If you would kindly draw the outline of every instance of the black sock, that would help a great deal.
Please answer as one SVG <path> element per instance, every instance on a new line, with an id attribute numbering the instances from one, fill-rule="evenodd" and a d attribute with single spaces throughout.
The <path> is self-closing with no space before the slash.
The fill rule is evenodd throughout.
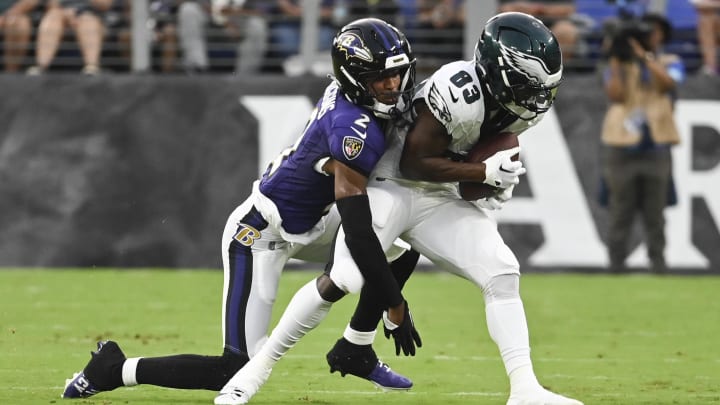
<path id="1" fill-rule="evenodd" d="M 188 354 L 150 358 L 143 358 L 139 360 L 136 373 L 136 379 L 139 384 L 147 384 L 171 388 L 188 389 L 203 389 L 215 391 L 219 391 L 225 384 L 248 360 L 247 355 L 241 355 L 226 350 L 222 356 L 207 356 Z"/>
<path id="2" fill-rule="evenodd" d="M 413 272 L 416 266 L 420 256 L 419 253 L 413 250 L 408 250 L 397 259 L 389 264 L 393 274 L 398 283 L 400 289 L 402 289 Z"/>

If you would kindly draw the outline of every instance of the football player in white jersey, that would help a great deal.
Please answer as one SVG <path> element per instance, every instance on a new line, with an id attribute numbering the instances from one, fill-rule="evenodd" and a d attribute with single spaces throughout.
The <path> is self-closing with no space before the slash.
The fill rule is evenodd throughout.
<path id="1" fill-rule="evenodd" d="M 500 235 L 496 223 L 474 204 L 460 198 L 457 192 L 457 181 L 484 182 L 504 190 L 491 199 L 496 206 L 511 197 L 513 188 L 525 170 L 520 161 L 512 161 L 510 157 L 519 152 L 519 147 L 499 152 L 480 163 L 463 162 L 447 156 L 466 154 L 481 137 L 490 137 L 506 131 L 521 133 L 539 122 L 551 106 L 562 78 L 562 62 L 560 49 L 554 36 L 538 19 L 522 13 L 504 13 L 490 18 L 477 44 L 474 60 L 452 62 L 442 67 L 425 82 L 414 97 L 413 110 L 407 117 L 412 124 L 397 130 L 388 149 L 376 168 L 368 189 L 375 231 L 384 249 L 388 249 L 398 236 L 441 268 L 471 281 L 481 289 L 484 296 L 487 328 L 498 347 L 510 381 L 509 405 L 582 405 L 579 401 L 556 394 L 542 387 L 535 376 L 530 355 L 529 334 L 522 301 L 519 294 L 519 263 Z M 297 292 L 268 340 L 259 353 L 228 382 L 216 399 L 215 404 L 246 404 L 269 376 L 272 366 L 298 339 L 322 320 L 332 303 L 319 299 L 314 280 Z M 347 247 L 344 231 L 341 226 L 333 259 L 328 272 L 329 284 L 340 293 L 358 292 L 364 283 Z M 392 329 L 396 326 L 386 320 L 386 327 Z"/>

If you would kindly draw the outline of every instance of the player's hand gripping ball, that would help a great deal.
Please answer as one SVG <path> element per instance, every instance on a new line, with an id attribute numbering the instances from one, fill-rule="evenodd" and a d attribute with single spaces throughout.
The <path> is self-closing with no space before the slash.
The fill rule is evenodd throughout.
<path id="1" fill-rule="evenodd" d="M 480 163 L 484 161 L 499 151 L 506 150 L 519 146 L 519 141 L 516 134 L 509 132 L 503 132 L 494 136 L 480 139 L 476 145 L 471 149 L 465 158 L 466 162 Z M 461 197 L 465 200 L 470 201 L 491 197 L 502 190 L 489 184 L 478 182 L 466 182 L 459 182 L 459 189 Z M 519 160 L 519 154 L 515 154 L 511 159 L 515 161 Z"/>

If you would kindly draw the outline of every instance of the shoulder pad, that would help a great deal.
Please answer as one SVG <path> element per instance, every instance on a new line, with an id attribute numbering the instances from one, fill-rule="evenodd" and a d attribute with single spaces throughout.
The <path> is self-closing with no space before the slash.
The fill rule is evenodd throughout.
<path id="1" fill-rule="evenodd" d="M 469 121 L 482 121 L 485 109 L 484 102 L 479 80 L 475 71 L 474 62 L 470 61 L 458 61 L 444 65 L 433 74 L 426 82 L 422 90 L 415 97 L 423 99 L 437 120 L 445 126 L 449 134 L 453 134 L 457 127 L 465 124 Z"/>

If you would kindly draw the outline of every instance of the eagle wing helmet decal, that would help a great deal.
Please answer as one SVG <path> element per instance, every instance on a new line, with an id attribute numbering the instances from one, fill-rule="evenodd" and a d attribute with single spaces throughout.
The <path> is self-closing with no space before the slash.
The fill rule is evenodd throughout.
<path id="1" fill-rule="evenodd" d="M 357 35 L 350 32 L 348 32 L 343 34 L 339 37 L 335 46 L 346 55 L 346 59 L 350 59 L 352 56 L 369 62 L 373 62 L 373 55 L 365 45 L 364 41 Z"/>
<path id="2" fill-rule="evenodd" d="M 501 44 L 500 51 L 504 60 L 515 70 L 526 77 L 533 82 L 549 86 L 553 85 L 559 81 L 562 76 L 562 69 L 555 74 L 551 74 L 550 70 L 546 65 L 543 60 L 537 57 L 519 52 L 516 50 Z M 503 65 L 502 60 L 499 65 Z"/>

